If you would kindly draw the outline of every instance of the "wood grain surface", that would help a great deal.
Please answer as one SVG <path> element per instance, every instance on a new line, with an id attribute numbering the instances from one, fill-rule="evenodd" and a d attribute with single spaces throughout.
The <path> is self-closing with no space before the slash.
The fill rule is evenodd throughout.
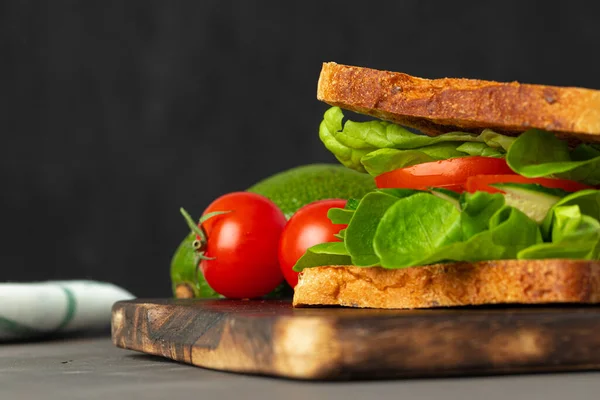
<path id="1" fill-rule="evenodd" d="M 161 299 L 120 301 L 113 306 L 112 321 L 112 341 L 118 347 L 169 358 L 181 362 L 211 369 L 301 379 L 335 380 L 521 373 L 536 372 L 590 370 L 600 369 L 600 308 L 575 306 L 508 308 L 499 307 L 416 310 L 383 310 L 340 308 L 319 308 L 293 309 L 288 301 L 244 301 L 222 300 Z"/>

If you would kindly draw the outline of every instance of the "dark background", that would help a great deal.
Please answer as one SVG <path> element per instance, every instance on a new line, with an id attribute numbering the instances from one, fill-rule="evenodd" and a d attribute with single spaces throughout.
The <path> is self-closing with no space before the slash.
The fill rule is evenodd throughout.
<path id="1" fill-rule="evenodd" d="M 323 60 L 400 71 L 423 77 L 463 76 L 477 78 L 600 88 L 598 12 L 577 2 L 473 1 L 316 2 L 252 1 L 7 1 L 0 2 L 0 106 L 0 156 L 2 245 L 0 255 L 0 280 L 18 281 L 52 279 L 94 279 L 115 282 L 141 297 L 170 296 L 169 261 L 175 248 L 188 231 L 177 209 L 182 205 L 196 216 L 216 197 L 229 191 L 243 190 L 261 178 L 293 166 L 315 162 L 336 162 L 318 141 L 317 128 L 326 106 L 316 100 L 316 83 Z"/>

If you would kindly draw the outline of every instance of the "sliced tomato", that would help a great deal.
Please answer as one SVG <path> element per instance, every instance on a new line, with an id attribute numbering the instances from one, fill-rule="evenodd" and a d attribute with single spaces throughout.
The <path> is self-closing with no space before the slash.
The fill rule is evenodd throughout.
<path id="1" fill-rule="evenodd" d="M 424 190 L 430 187 L 440 187 L 459 192 L 464 191 L 464 186 L 468 178 L 475 175 L 484 175 L 493 174 L 498 175 L 511 174 L 515 174 L 509 167 L 504 159 L 478 156 L 471 156 L 431 162 L 419 164 L 409 167 L 394 170 L 380 175 L 374 179 L 378 188 L 403 188 Z"/>
<path id="2" fill-rule="evenodd" d="M 500 193 L 503 191 L 488 185 L 498 183 L 514 183 L 539 184 L 545 187 L 562 189 L 569 192 L 574 192 L 586 189 L 594 189 L 594 187 L 570 180 L 549 178 L 527 178 L 517 174 L 499 174 L 497 175 L 477 175 L 469 177 L 466 182 L 465 187 L 466 191 L 472 193 L 476 191 L 483 191 L 491 193 Z"/>

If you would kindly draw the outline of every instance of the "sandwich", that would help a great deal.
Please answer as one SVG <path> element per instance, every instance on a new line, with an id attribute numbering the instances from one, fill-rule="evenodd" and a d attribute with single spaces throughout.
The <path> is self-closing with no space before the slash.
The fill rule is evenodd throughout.
<path id="1" fill-rule="evenodd" d="M 466 79 L 424 79 L 402 73 L 324 62 L 317 85 L 317 99 L 328 105 L 318 131 L 323 145 L 347 168 L 371 175 L 377 187 L 360 198 L 349 198 L 344 208 L 332 208 L 327 215 L 333 224 L 344 224 L 337 241 L 310 246 L 293 267 L 299 274 L 293 297 L 293 307 L 334 306 L 409 309 L 505 304 L 592 304 L 600 302 L 600 177 L 600 90 Z"/>

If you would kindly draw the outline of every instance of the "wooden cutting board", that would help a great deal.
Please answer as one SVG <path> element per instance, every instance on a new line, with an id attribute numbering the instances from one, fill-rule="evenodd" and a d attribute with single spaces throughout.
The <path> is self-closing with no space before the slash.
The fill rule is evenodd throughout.
<path id="1" fill-rule="evenodd" d="M 292 378 L 325 380 L 468 375 L 600 369 L 600 307 L 575 307 L 478 308 L 415 310 L 410 311 L 333 308 L 293 309 L 288 301 L 187 300 L 164 299 L 123 301 L 114 304 L 112 316 L 112 340 L 119 347 L 165 357 L 185 363 L 212 369 Z"/>

